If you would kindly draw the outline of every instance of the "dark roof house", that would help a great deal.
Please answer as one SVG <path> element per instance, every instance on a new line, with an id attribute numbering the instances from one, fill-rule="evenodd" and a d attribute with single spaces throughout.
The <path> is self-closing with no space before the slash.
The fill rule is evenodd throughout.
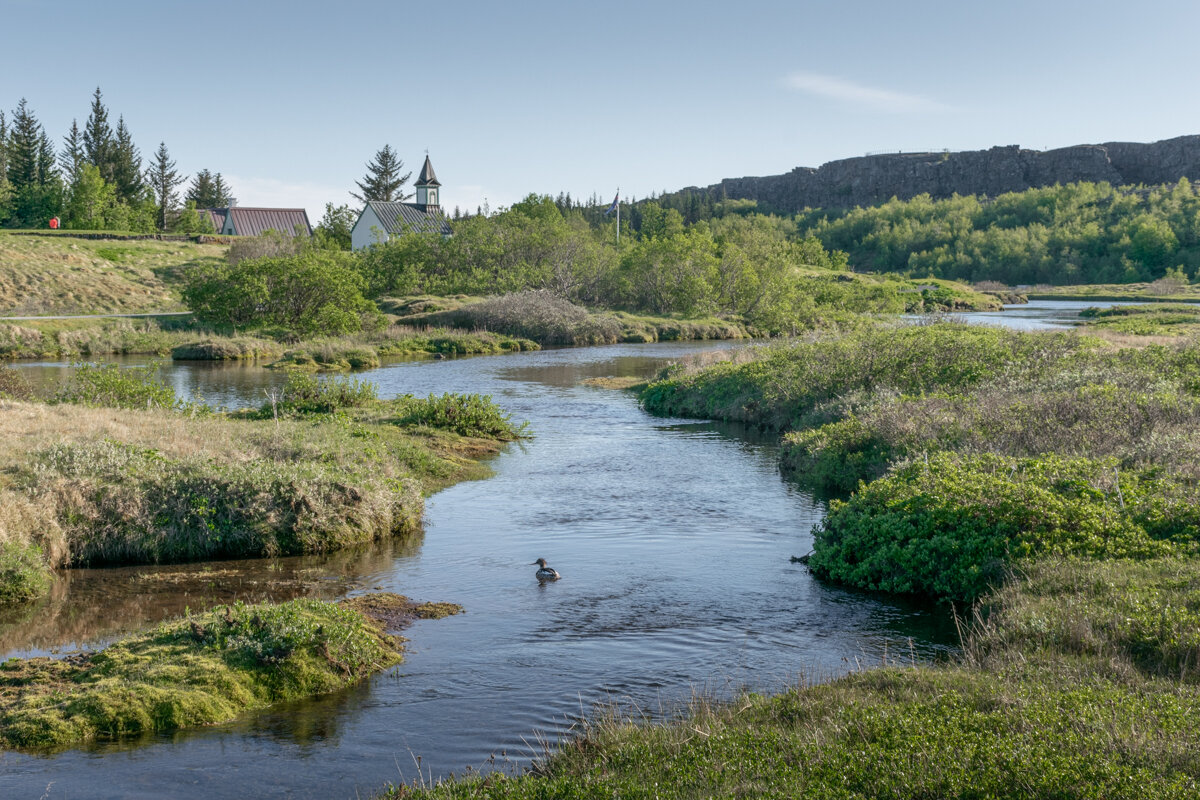
<path id="1" fill-rule="evenodd" d="M 214 231 L 219 235 L 258 236 L 270 229 L 286 236 L 312 236 L 312 229 L 305 209 L 237 207 L 223 208 L 197 209 L 202 217 L 206 216 L 213 223 Z"/>
<path id="2" fill-rule="evenodd" d="M 451 235 L 451 229 L 441 210 L 438 196 L 441 184 L 437 179 L 428 156 L 414 186 L 416 193 L 415 202 L 385 201 L 372 200 L 367 202 L 351 232 L 352 246 L 355 250 L 365 248 L 394 236 L 409 232 L 424 232 L 439 233 L 445 236 Z"/>

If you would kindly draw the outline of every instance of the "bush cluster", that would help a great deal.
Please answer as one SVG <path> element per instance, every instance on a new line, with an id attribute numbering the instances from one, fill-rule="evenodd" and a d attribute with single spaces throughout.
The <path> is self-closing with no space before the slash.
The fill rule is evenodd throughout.
<path id="1" fill-rule="evenodd" d="M 1013 564 L 1044 555 L 1080 555 L 1099 558 L 1143 558 L 1194 551 L 1200 536 L 1200 497 L 1194 489 L 1154 469 L 1122 472 L 1114 460 L 1070 459 L 1052 455 L 1029 459 L 937 453 L 892 470 L 888 475 L 863 486 L 846 501 L 833 501 L 828 515 L 816 532 L 810 567 L 819 576 L 867 589 L 972 601 L 1002 583 Z"/>

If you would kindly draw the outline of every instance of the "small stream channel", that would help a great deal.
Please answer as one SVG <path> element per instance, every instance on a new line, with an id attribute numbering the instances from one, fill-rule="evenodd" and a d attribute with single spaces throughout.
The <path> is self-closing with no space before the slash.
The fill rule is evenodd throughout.
<path id="1" fill-rule="evenodd" d="M 789 557 L 807 553 L 825 505 L 780 478 L 774 439 L 741 427 L 648 416 L 628 394 L 581 384 L 586 377 L 650 375 L 670 361 L 741 344 L 708 342 L 620 345 L 441 361 L 399 362 L 362 374 L 385 395 L 455 391 L 491 394 L 516 420 L 528 420 L 536 437 L 510 446 L 492 462 L 494 478 L 458 485 L 429 498 L 424 535 L 334 556 L 69 571 L 42 605 L 0 614 L 0 656 L 55 654 L 99 645 L 164 618 L 234 600 L 279 600 L 299 596 L 335 598 L 351 592 L 379 589 L 465 605 L 465 615 L 413 625 L 406 663 L 345 692 L 279 707 L 222 726 L 47 755 L 0 753 L 0 798 L 114 797 L 118 798 L 365 797 L 392 781 L 424 779 L 491 765 L 514 768 L 539 754 L 539 736 L 552 739 L 600 701 L 657 714 L 686 700 L 696 688 L 726 695 L 740 687 L 775 690 L 799 678 L 823 680 L 884 661 L 930 660 L 951 652 L 958 638 L 945 609 L 821 585 Z M 166 368 L 180 392 L 230 407 L 261 403 L 264 390 L 282 379 L 272 371 L 238 365 L 178 364 Z M 26 363 L 18 366 L 43 386 L 61 379 L 67 365 Z M 538 586 L 529 562 L 543 556 L 565 576 L 559 583 Z M 1061 325 L 1052 307 L 1039 327 Z"/>

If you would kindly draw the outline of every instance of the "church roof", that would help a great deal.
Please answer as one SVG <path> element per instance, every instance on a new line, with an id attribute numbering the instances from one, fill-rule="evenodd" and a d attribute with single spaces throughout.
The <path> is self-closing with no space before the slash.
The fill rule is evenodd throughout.
<path id="1" fill-rule="evenodd" d="M 429 156 L 427 155 L 420 174 L 414 186 L 441 186 L 440 182 L 436 178 Z"/>
<path id="2" fill-rule="evenodd" d="M 451 230 L 448 222 L 439 210 L 429 210 L 418 204 L 390 201 L 368 201 L 367 205 L 372 208 L 376 215 L 383 224 L 388 234 L 398 234 L 410 231 L 421 232 L 438 232 L 444 235 L 450 235 Z"/>

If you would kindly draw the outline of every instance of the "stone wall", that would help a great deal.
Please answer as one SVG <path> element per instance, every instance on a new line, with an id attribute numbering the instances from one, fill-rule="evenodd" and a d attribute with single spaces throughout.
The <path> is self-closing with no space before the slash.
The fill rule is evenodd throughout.
<path id="1" fill-rule="evenodd" d="M 1076 181 L 1106 181 L 1114 185 L 1175 183 L 1181 177 L 1200 181 L 1200 136 L 1192 135 L 1147 144 L 1118 142 L 1095 145 L 1080 145 L 1047 151 L 1027 150 L 1014 145 L 979 151 L 874 155 L 829 162 L 818 168 L 798 167 L 783 175 L 727 179 L 706 188 L 691 187 L 682 191 L 706 192 L 715 198 L 755 199 L 763 209 L 787 214 L 806 208 L 843 208 L 882 203 L 894 196 L 904 200 L 925 192 L 935 198 L 973 194 L 992 195 Z"/>

